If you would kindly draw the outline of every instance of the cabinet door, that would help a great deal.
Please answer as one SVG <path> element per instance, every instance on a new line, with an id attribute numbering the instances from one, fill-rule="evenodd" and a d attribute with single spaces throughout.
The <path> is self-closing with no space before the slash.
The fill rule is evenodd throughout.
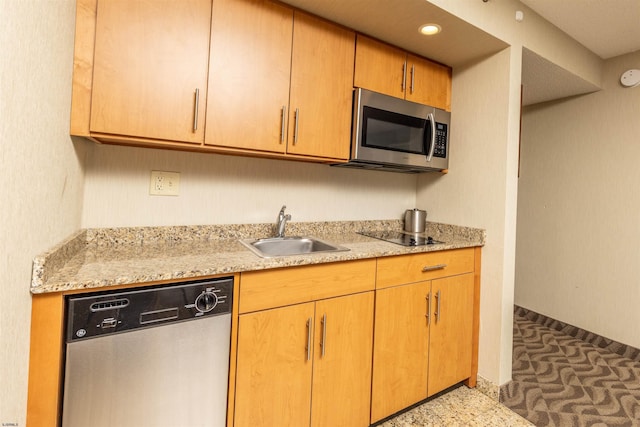
<path id="1" fill-rule="evenodd" d="M 313 344 L 308 341 L 313 332 L 314 302 L 270 310 L 266 310 L 239 316 L 235 412 L 234 427 L 277 426 L 304 426 L 309 424 L 313 354 Z"/>
<path id="2" fill-rule="evenodd" d="M 355 61 L 354 86 L 367 89 L 399 98 L 405 98 L 404 86 L 407 77 L 406 72 L 406 52 L 392 47 L 359 34 L 357 37 Z"/>
<path id="3" fill-rule="evenodd" d="M 451 70 L 450 68 L 416 56 L 408 55 L 408 79 L 406 99 L 411 101 L 436 107 L 450 112 L 451 84 Z"/>
<path id="4" fill-rule="evenodd" d="M 432 395 L 471 376 L 472 352 L 474 279 L 473 274 L 465 274 L 432 281 L 432 310 L 433 316 L 430 334 L 429 372 L 428 395 Z"/>
<path id="5" fill-rule="evenodd" d="M 292 33 L 293 29 L 293 11 L 282 5 L 262 0 L 215 0 L 213 8 L 207 120 L 206 144 L 271 152 L 284 153 L 286 145 L 286 125 L 289 96 Z"/>
<path id="6" fill-rule="evenodd" d="M 342 159 L 347 159 L 350 151 L 350 145 L 355 33 L 304 13 L 296 11 L 294 21 L 293 51 L 292 58 L 289 133 L 288 153 Z"/>
<path id="7" fill-rule="evenodd" d="M 374 296 L 373 292 L 359 294 L 316 302 L 315 351 L 312 399 L 311 425 L 315 427 L 336 426 L 347 426 L 352 427 L 369 426 L 371 387 L 371 367 L 372 353 Z"/>
<path id="8" fill-rule="evenodd" d="M 207 73 L 211 16 L 211 0 L 168 1 L 164 0 L 99 0 L 97 14 L 91 109 L 91 132 L 176 141 L 201 143 L 204 138 L 204 118 L 207 87 Z M 199 99 L 197 103 L 196 89 Z"/>
<path id="9" fill-rule="evenodd" d="M 426 281 L 413 284 L 384 289 L 376 291 L 374 345 L 371 423 L 378 421 L 427 397 L 427 381 L 429 340 L 428 297 L 431 282 Z"/>

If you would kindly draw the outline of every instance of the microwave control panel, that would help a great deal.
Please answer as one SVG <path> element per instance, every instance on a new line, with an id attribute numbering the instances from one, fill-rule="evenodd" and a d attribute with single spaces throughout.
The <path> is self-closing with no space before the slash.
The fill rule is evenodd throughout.
<path id="1" fill-rule="evenodd" d="M 435 130 L 436 128 L 435 140 L 434 157 L 445 158 L 447 157 L 447 124 L 441 123 L 436 122 Z"/>

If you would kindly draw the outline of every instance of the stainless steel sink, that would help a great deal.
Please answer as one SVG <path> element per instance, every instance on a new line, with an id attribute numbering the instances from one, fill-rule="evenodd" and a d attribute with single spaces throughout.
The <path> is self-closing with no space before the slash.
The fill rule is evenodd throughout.
<path id="1" fill-rule="evenodd" d="M 284 256 L 300 255 L 330 252 L 349 251 L 350 249 L 346 248 L 311 237 L 302 237 L 296 236 L 294 237 L 281 237 L 257 239 L 248 239 L 240 240 L 240 242 L 253 252 L 259 256 L 265 258 Z"/>

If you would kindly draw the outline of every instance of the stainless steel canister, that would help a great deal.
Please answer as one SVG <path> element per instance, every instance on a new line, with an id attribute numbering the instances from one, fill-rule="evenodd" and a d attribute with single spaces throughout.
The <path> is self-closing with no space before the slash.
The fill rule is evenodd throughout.
<path id="1" fill-rule="evenodd" d="M 425 210 L 415 208 L 406 210 L 404 220 L 404 231 L 408 232 L 417 233 L 425 232 L 427 213 Z"/>

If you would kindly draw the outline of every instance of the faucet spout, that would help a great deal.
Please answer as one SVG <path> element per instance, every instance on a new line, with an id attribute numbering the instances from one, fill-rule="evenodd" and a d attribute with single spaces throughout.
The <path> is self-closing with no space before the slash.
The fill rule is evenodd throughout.
<path id="1" fill-rule="evenodd" d="M 286 222 L 292 219 L 290 214 L 285 214 L 286 205 L 283 205 L 279 213 L 276 225 L 277 233 L 277 237 L 281 238 L 285 237 L 285 234 Z"/>

